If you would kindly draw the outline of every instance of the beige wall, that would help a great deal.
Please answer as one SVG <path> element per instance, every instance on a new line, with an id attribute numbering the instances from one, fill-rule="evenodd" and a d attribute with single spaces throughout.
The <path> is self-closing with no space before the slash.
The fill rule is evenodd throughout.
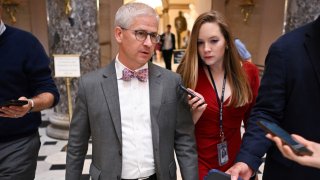
<path id="1" fill-rule="evenodd" d="M 48 55 L 49 52 L 48 33 L 47 17 L 46 10 L 46 2 L 43 0 L 29 0 L 30 8 L 30 16 L 31 32 L 37 37 L 44 47 Z"/>
<path id="2" fill-rule="evenodd" d="M 30 32 L 36 36 L 42 44 L 44 47 L 47 53 L 48 53 L 48 35 L 47 22 L 46 7 L 45 0 L 20 0 L 15 2 L 19 2 L 19 4 L 16 10 L 15 16 L 17 21 L 14 24 L 11 20 L 10 17 L 4 8 L 2 18 L 5 23 L 11 26 L 13 26 L 24 30 Z"/>
<path id="3" fill-rule="evenodd" d="M 248 23 L 243 22 L 243 17 L 241 13 L 240 6 L 241 1 L 229 0 L 227 4 L 225 4 L 225 1 L 217 0 L 212 0 L 212 9 L 217 10 L 221 12 L 226 16 L 228 20 L 231 25 L 234 35 L 239 38 L 245 43 L 248 49 L 252 55 L 252 59 L 254 63 L 260 65 L 264 65 L 264 61 L 269 47 L 273 41 L 274 41 L 282 34 L 284 17 L 284 10 L 285 0 L 263 0 L 255 1 L 255 6 L 252 14 L 249 19 Z"/>
<path id="4" fill-rule="evenodd" d="M 117 10 L 123 3 L 123 1 L 121 0 L 114 1 L 110 0 L 99 0 L 99 11 L 98 16 L 99 18 L 98 23 L 99 21 L 98 28 L 99 40 L 100 48 L 101 66 L 105 66 L 115 57 L 118 50 L 117 44 L 114 37 L 114 16 Z"/>
<path id="5" fill-rule="evenodd" d="M 16 27 L 21 28 L 25 30 L 30 32 L 31 30 L 31 24 L 30 20 L 31 16 L 30 17 L 29 1 L 27 0 L 23 0 L 19 1 L 19 4 L 16 9 L 16 13 L 14 13 L 17 21 L 16 22 L 16 23 L 11 22 L 11 20 L 9 14 L 5 11 L 7 10 L 3 9 L 2 16 L 3 21 L 7 24 Z"/>
<path id="6" fill-rule="evenodd" d="M 261 23 L 262 27 L 261 28 L 259 37 L 259 41 L 256 48 L 257 64 L 261 64 L 264 65 L 264 61 L 270 46 L 278 37 L 282 35 L 284 27 L 285 2 L 287 0 L 264 0 L 262 6 L 264 7 L 262 11 L 262 17 L 261 21 L 264 23 Z"/>

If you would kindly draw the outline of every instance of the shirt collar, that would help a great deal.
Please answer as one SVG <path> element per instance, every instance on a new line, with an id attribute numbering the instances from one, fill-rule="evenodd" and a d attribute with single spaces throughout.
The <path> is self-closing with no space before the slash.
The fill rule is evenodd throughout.
<path id="1" fill-rule="evenodd" d="M 120 62 L 119 57 L 118 59 L 119 54 L 118 53 L 115 59 L 115 67 L 116 71 L 117 79 L 121 79 L 123 75 L 122 73 L 123 69 L 128 68 L 125 65 Z M 148 69 L 148 63 L 146 63 L 146 64 L 139 68 L 134 71 L 137 71 L 141 69 Z M 130 69 L 129 67 L 128 69 Z"/>
<path id="2" fill-rule="evenodd" d="M 1 36 L 6 29 L 6 26 L 4 24 L 2 20 L 0 20 L 0 34 Z"/>

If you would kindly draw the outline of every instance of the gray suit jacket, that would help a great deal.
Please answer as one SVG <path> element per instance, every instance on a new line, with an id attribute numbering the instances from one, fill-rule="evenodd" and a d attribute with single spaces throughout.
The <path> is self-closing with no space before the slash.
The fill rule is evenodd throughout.
<path id="1" fill-rule="evenodd" d="M 78 95 L 76 100 L 76 104 L 70 128 L 69 139 L 67 153 L 66 180 L 79 180 L 82 173 L 83 165 L 87 151 L 89 138 L 92 136 L 92 162 L 90 168 L 90 174 L 93 180 L 112 180 L 121 179 L 122 161 L 122 141 L 121 122 L 118 90 L 114 60 L 107 67 L 88 74 L 80 78 Z M 150 112 L 151 116 L 153 148 L 155 162 L 156 172 L 158 180 L 176 180 L 176 165 L 174 157 L 174 150 L 176 153 L 182 176 L 184 180 L 198 180 L 198 169 L 194 135 L 194 128 L 186 97 L 178 87 L 181 82 L 181 77 L 172 72 L 151 63 L 149 63 L 149 72 Z"/>

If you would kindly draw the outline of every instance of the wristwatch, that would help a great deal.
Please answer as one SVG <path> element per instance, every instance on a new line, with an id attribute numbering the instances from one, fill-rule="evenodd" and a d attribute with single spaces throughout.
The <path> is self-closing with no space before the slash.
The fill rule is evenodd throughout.
<path id="1" fill-rule="evenodd" d="M 34 107 L 34 103 L 33 99 L 28 99 L 28 101 L 31 105 L 31 107 L 29 111 L 27 112 L 30 113 Z"/>

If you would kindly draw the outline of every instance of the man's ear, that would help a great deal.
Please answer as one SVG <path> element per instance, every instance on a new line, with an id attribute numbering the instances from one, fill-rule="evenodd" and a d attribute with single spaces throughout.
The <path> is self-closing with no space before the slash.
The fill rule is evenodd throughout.
<path id="1" fill-rule="evenodd" d="M 114 32 L 115 38 L 118 43 L 121 43 L 122 41 L 123 36 L 123 32 L 121 28 L 120 27 L 116 27 L 114 30 Z"/>

